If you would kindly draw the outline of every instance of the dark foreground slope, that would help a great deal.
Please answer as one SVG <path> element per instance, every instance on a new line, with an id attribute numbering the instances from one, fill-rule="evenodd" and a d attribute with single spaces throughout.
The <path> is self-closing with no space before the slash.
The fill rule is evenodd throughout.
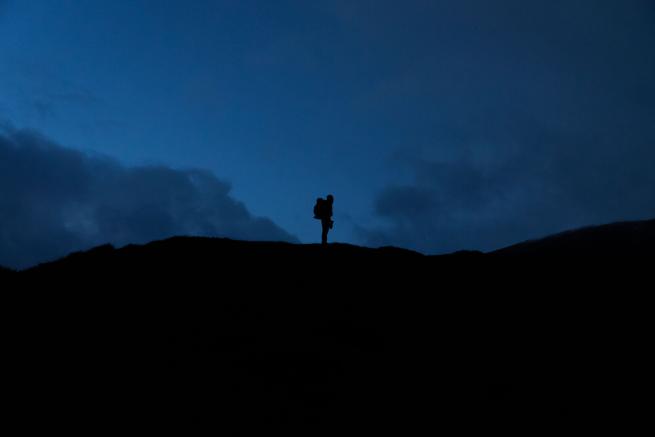
<path id="1" fill-rule="evenodd" d="M 653 256 L 655 251 L 655 219 L 646 221 L 624 222 L 584 228 L 565 232 L 537 240 L 520 243 L 494 252 L 497 255 L 539 256 L 592 257 L 630 258 Z"/>
<path id="2" fill-rule="evenodd" d="M 642 257 L 561 258 L 550 251 L 538 256 L 506 256 L 472 253 L 433 258 L 397 249 L 370 250 L 346 245 L 306 246 L 199 238 L 177 238 L 118 250 L 107 246 L 3 278 L 10 331 L 4 353 L 10 365 L 8 391 L 17 418 L 26 426 L 74 429 L 166 430 L 180 425 L 187 433 L 197 427 L 229 435 L 273 433 L 313 435 L 361 435 L 436 432 L 466 434 L 472 431 L 527 435 L 540 432 L 579 433 L 594 428 L 627 430 L 650 408 L 638 396 L 646 389 L 651 340 L 648 298 L 652 287 L 650 259 Z"/>

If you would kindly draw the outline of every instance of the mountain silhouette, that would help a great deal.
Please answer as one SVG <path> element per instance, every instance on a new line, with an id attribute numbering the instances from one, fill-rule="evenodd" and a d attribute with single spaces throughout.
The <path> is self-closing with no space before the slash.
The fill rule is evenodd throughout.
<path id="1" fill-rule="evenodd" d="M 503 255 L 563 256 L 570 257 L 586 256 L 591 257 L 620 257 L 624 256 L 631 257 L 651 256 L 655 247 L 655 220 L 624 222 L 590 227 L 564 232 L 541 239 L 521 243 L 493 252 L 494 254 Z"/>
<path id="2" fill-rule="evenodd" d="M 9 336 L 4 348 L 7 382 L 5 392 L 12 404 L 7 414 L 26 424 L 36 418 L 52 427 L 169 430 L 178 427 L 237 435 L 277 432 L 310 435 L 500 431 L 506 434 L 619 429 L 626 432 L 647 409 L 639 398 L 650 370 L 649 298 L 655 220 L 583 229 L 521 244 L 491 253 L 467 252 L 432 257 L 397 248 L 371 249 L 342 244 L 323 246 L 181 237 L 117 249 L 107 244 L 20 272 L 0 271 Z"/>

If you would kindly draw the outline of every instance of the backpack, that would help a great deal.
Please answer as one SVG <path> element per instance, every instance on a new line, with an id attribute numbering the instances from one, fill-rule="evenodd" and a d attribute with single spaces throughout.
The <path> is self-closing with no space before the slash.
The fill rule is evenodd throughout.
<path id="1" fill-rule="evenodd" d="M 315 205 L 313 210 L 314 218 L 317 219 L 321 220 L 324 210 L 324 204 L 325 200 L 321 198 L 317 198 Z"/>

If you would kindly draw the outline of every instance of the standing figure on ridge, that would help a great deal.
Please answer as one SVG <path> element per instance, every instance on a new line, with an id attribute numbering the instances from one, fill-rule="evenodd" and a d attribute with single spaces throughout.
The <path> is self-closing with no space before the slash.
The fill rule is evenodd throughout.
<path id="1" fill-rule="evenodd" d="M 326 199 L 318 198 L 314 207 L 314 218 L 320 220 L 321 220 L 322 230 L 322 239 L 321 241 L 323 245 L 327 245 L 327 236 L 329 231 L 333 226 L 333 222 L 332 218 L 333 212 L 333 204 L 334 198 L 331 194 L 326 197 Z"/>

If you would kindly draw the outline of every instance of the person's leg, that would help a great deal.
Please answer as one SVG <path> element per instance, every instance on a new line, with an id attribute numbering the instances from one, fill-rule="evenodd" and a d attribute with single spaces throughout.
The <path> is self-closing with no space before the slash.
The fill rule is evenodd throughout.
<path id="1" fill-rule="evenodd" d="M 322 244 L 326 245 L 327 243 L 327 237 L 329 229 L 329 221 L 327 220 L 323 220 L 321 221 L 322 225 Z"/>

